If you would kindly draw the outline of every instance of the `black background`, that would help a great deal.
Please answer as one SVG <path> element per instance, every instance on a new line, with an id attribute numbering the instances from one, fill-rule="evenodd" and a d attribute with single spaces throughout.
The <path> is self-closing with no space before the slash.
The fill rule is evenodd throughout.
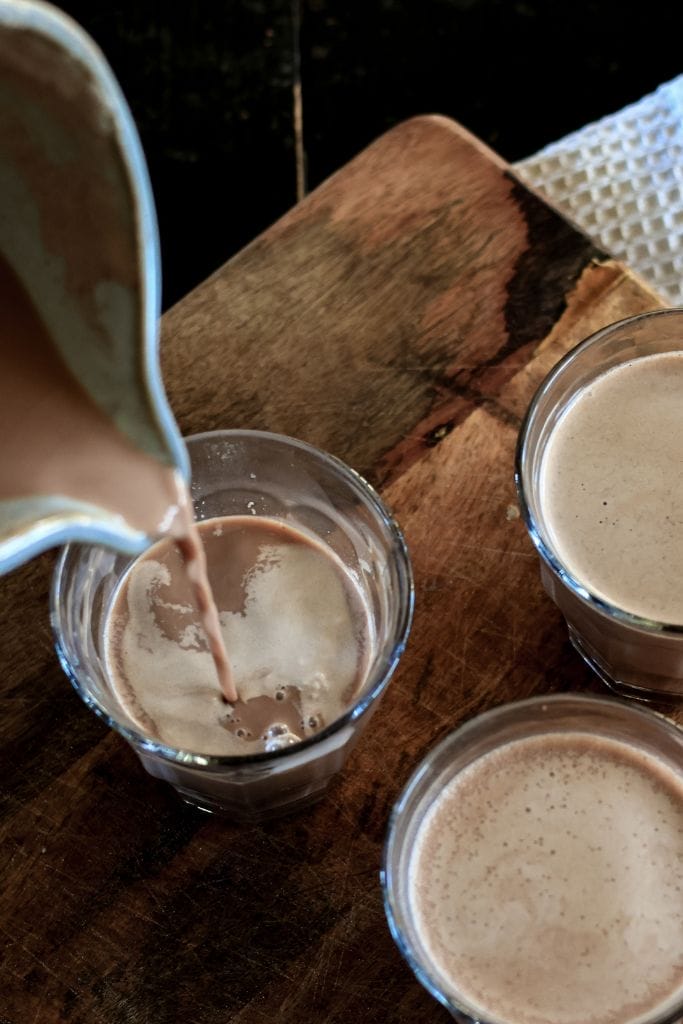
<path id="1" fill-rule="evenodd" d="M 558 2 L 551 0 L 228 0 L 117 0 L 71 0 L 60 5 L 96 39 L 116 72 L 137 122 L 150 168 L 160 223 L 164 280 L 164 307 L 168 307 L 289 208 L 297 198 L 292 84 L 299 70 L 303 101 L 303 134 L 308 188 L 312 188 L 383 131 L 412 114 L 434 112 L 453 116 L 512 162 L 584 124 L 636 100 L 683 70 L 680 3 L 658 0 L 633 5 L 626 0 Z"/>

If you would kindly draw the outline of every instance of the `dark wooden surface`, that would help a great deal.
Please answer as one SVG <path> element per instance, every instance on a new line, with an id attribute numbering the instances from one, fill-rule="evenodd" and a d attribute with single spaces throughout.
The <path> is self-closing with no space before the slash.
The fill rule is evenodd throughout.
<path id="1" fill-rule="evenodd" d="M 170 788 L 147 777 L 126 744 L 86 710 L 63 677 L 52 652 L 46 603 L 52 559 L 45 557 L 0 581 L 0 1024 L 271 1024 L 380 1024 L 448 1021 L 448 1014 L 425 994 L 401 960 L 385 925 L 378 882 L 381 847 L 391 804 L 422 754 L 462 719 L 513 697 L 596 685 L 569 646 L 559 614 L 540 589 L 536 559 L 516 509 L 511 463 L 519 420 L 540 378 L 569 346 L 604 323 L 661 304 L 655 295 L 518 183 L 502 161 L 452 122 L 426 117 L 403 124 L 375 143 L 164 316 L 163 363 L 170 398 L 184 432 L 233 426 L 265 428 L 297 435 L 341 456 L 377 483 L 406 531 L 416 577 L 416 616 L 407 653 L 376 717 L 338 782 L 320 805 L 296 817 L 257 827 L 237 827 L 184 808 Z"/>

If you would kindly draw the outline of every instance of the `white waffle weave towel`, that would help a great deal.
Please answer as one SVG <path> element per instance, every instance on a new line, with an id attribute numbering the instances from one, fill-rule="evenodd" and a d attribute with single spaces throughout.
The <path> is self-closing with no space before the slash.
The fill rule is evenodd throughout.
<path id="1" fill-rule="evenodd" d="M 601 247 L 632 267 L 671 304 L 683 304 L 683 78 L 682 74 L 634 104 L 577 131 L 515 165 L 515 169 L 522 180 L 533 185 Z"/>

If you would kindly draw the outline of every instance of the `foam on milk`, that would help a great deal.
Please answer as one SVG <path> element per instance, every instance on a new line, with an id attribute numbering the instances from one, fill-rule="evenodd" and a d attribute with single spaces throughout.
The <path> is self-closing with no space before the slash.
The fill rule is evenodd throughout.
<path id="1" fill-rule="evenodd" d="M 654 757 L 617 740 L 575 733 L 522 738 L 482 757 L 458 774 L 435 799 L 419 826 L 409 870 L 410 903 L 419 939 L 442 978 L 445 990 L 461 996 L 484 1020 L 514 1024 L 634 1024 L 683 999 L 683 778 Z"/>
<path id="2" fill-rule="evenodd" d="M 291 526 L 265 517 L 235 516 L 201 522 L 198 526 L 207 554 L 210 580 L 240 700 L 227 706 L 216 684 L 212 663 L 178 553 L 169 540 L 160 542 L 135 563 L 123 581 L 108 618 L 106 633 L 106 657 L 109 674 L 118 696 L 140 728 L 174 747 L 210 754 L 243 754 L 276 749 L 312 734 L 341 715 L 362 684 L 373 643 L 368 609 L 348 571 L 329 549 Z"/>
<path id="3" fill-rule="evenodd" d="M 625 611 L 660 622 L 683 624 L 683 393 L 683 351 L 640 357 L 608 370 L 580 391 L 553 429 L 544 453 L 539 478 L 541 507 L 550 542 L 569 572 L 597 596 Z"/>

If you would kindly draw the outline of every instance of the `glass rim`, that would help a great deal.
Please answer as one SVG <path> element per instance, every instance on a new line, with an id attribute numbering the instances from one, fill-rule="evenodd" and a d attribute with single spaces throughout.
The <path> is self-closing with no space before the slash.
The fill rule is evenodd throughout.
<path id="1" fill-rule="evenodd" d="M 249 429 L 219 429 L 189 435 L 183 438 L 185 444 L 210 440 L 246 438 L 272 440 L 289 447 L 296 447 L 331 464 L 367 499 L 389 535 L 396 562 L 401 599 L 399 619 L 393 632 L 393 643 L 389 653 L 368 677 L 365 690 L 341 715 L 318 732 L 284 748 L 241 755 L 211 755 L 175 747 L 164 743 L 116 719 L 85 686 L 71 662 L 61 640 L 60 589 L 67 559 L 75 557 L 74 550 L 84 545 L 72 543 L 62 548 L 53 572 L 50 593 L 50 619 L 57 656 L 63 671 L 85 705 L 133 746 L 170 762 L 202 770 L 262 766 L 296 755 L 322 742 L 362 716 L 386 688 L 404 651 L 411 627 L 414 607 L 414 584 L 412 567 L 406 543 L 401 529 L 375 489 L 364 477 L 337 457 L 304 441 L 279 433 Z"/>
<path id="2" fill-rule="evenodd" d="M 672 735 L 683 745 L 683 726 L 679 726 L 665 715 L 650 708 L 608 697 L 575 691 L 566 691 L 561 693 L 539 694 L 518 700 L 509 701 L 472 716 L 451 731 L 427 751 L 409 777 L 392 806 L 381 858 L 380 879 L 385 915 L 391 935 L 402 956 L 421 985 L 439 1002 L 449 1010 L 455 1009 L 476 1024 L 481 1020 L 481 1024 L 505 1024 L 501 1019 L 492 1018 L 487 1021 L 477 1015 L 480 1011 L 464 1002 L 456 995 L 444 991 L 425 958 L 398 923 L 404 915 L 395 896 L 398 889 L 390 863 L 396 840 L 396 831 L 406 803 L 418 787 L 433 762 L 444 751 L 456 743 L 467 740 L 470 735 L 518 710 L 532 709 L 547 704 L 559 706 L 566 704 L 569 711 L 574 706 L 601 707 L 612 712 L 617 709 L 636 718 L 645 719 Z M 683 1007 L 683 998 L 662 1016 L 644 1019 L 643 1024 L 679 1024 Z M 450 782 L 462 768 L 450 775 Z M 574 731 L 580 731 L 581 725 L 574 727 Z"/>
<path id="3" fill-rule="evenodd" d="M 653 635 L 679 636 L 683 634 L 683 623 L 667 623 L 628 612 L 592 591 L 589 587 L 579 581 L 561 559 L 533 514 L 526 496 L 527 487 L 523 468 L 529 432 L 534 423 L 541 400 L 554 385 L 558 378 L 582 356 L 585 351 L 616 330 L 636 323 L 662 317 L 683 316 L 683 306 L 652 310 L 619 320 L 607 325 L 590 335 L 568 351 L 548 372 L 534 393 L 520 427 L 515 451 L 514 476 L 521 515 L 531 539 L 537 551 L 550 568 L 579 599 L 606 617 L 617 620 L 625 625 Z"/>

